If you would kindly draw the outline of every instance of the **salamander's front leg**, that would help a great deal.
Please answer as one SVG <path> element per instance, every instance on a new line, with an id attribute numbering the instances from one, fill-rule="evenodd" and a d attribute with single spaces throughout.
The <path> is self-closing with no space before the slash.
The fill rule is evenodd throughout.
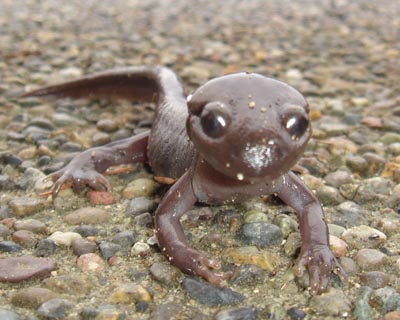
<path id="1" fill-rule="evenodd" d="M 331 251 L 329 245 L 328 231 L 321 206 L 319 202 L 312 192 L 307 187 L 296 175 L 291 172 L 285 176 L 285 181 L 282 188 L 277 195 L 288 205 L 296 210 L 299 220 L 300 230 L 302 243 L 300 255 L 296 264 L 295 272 L 300 276 L 305 268 L 309 270 L 311 293 L 318 294 L 326 290 L 330 279 L 330 275 L 331 271 L 335 271 L 343 282 L 347 281 L 347 277 Z"/>
<path id="2" fill-rule="evenodd" d="M 138 135 L 126 139 L 113 142 L 103 146 L 89 149 L 74 157 L 68 165 L 46 177 L 46 180 L 51 180 L 55 182 L 52 188 L 52 195 L 54 199 L 64 185 L 71 185 L 73 188 L 81 185 L 87 185 L 96 190 L 110 190 L 111 187 L 108 181 L 101 173 L 111 166 L 123 164 L 143 162 L 147 162 L 147 147 L 149 132 L 145 132 Z"/>
<path id="3" fill-rule="evenodd" d="M 178 267 L 181 271 L 187 274 L 200 276 L 215 285 L 219 285 L 221 281 L 231 276 L 230 272 L 219 274 L 215 273 L 210 269 L 220 269 L 220 263 L 206 257 L 206 255 L 190 247 L 187 243 L 180 221 L 181 216 L 190 209 L 197 200 L 192 187 L 191 180 L 191 172 L 187 171 L 171 188 L 165 196 L 157 209 L 155 218 L 157 238 L 161 249 L 171 263 Z"/>

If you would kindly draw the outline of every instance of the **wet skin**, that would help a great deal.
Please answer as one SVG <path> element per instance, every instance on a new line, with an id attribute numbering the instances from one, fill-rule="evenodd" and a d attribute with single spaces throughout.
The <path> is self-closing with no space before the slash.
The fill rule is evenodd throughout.
<path id="1" fill-rule="evenodd" d="M 102 174 L 108 167 L 121 164 L 143 162 L 149 163 L 155 175 L 177 180 L 163 198 L 155 214 L 156 235 L 161 249 L 171 263 L 187 274 L 197 275 L 217 285 L 232 274 L 214 272 L 221 267 L 217 262 L 189 246 L 179 219 L 197 202 L 212 204 L 235 203 L 263 195 L 275 194 L 295 210 L 298 216 L 302 242 L 301 251 L 294 271 L 299 276 L 306 268 L 310 276 L 310 289 L 312 294 L 319 294 L 327 289 L 331 271 L 335 271 L 343 281 L 347 278 L 329 248 L 328 232 L 321 205 L 314 195 L 297 176 L 290 171 L 304 150 L 311 135 L 307 102 L 298 91 L 284 83 L 258 74 L 240 73 L 223 76 L 207 82 L 186 99 L 180 82 L 172 71 L 163 67 L 131 67 L 97 74 L 54 86 L 50 86 L 27 93 L 26 96 L 45 96 L 105 98 L 121 98 L 136 101 L 155 102 L 157 109 L 151 130 L 123 140 L 87 150 L 74 158 L 66 167 L 51 174 L 48 178 L 55 182 L 51 192 L 55 198 L 64 184 L 75 186 L 85 184 L 96 190 L 108 190 L 112 187 Z"/>

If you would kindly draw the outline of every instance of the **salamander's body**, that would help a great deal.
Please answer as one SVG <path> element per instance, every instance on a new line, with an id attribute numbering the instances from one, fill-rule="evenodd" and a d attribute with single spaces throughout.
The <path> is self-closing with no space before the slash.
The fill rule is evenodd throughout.
<path id="1" fill-rule="evenodd" d="M 316 294 L 326 289 L 332 269 L 336 269 L 341 277 L 346 278 L 329 249 L 327 229 L 320 204 L 311 191 L 290 170 L 303 151 L 311 135 L 308 117 L 308 104 L 300 93 L 285 83 L 256 74 L 244 73 L 233 74 L 210 80 L 185 99 L 181 85 L 173 71 L 162 67 L 134 67 L 101 73 L 58 85 L 43 88 L 26 94 L 36 96 L 105 97 L 154 102 L 157 106 L 154 120 L 151 130 L 130 138 L 88 150 L 77 156 L 64 168 L 48 176 L 55 182 L 53 189 L 53 198 L 57 195 L 62 186 L 67 183 L 74 185 L 87 184 L 95 189 L 111 188 L 108 181 L 100 174 L 110 166 L 133 162 L 148 162 L 156 175 L 177 180 L 160 203 L 155 216 L 156 232 L 160 247 L 172 263 L 186 273 L 198 275 L 215 284 L 228 277 L 230 273 L 216 274 L 209 269 L 219 269 L 219 264 L 189 246 L 184 235 L 179 219 L 197 201 L 212 204 L 242 201 L 252 197 L 274 193 L 295 209 L 299 217 L 302 246 L 296 269 L 300 272 L 305 267 L 309 269 L 311 291 Z"/>

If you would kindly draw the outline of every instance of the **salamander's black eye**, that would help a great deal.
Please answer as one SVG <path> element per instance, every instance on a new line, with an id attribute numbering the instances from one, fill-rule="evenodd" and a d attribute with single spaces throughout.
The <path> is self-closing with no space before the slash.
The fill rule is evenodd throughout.
<path id="1" fill-rule="evenodd" d="M 204 133 L 208 136 L 212 138 L 217 138 L 222 136 L 226 132 L 226 128 L 230 125 L 230 118 L 228 113 L 226 109 L 223 104 L 214 102 L 206 105 L 201 113 L 200 122 L 202 128 Z"/>
<path id="2" fill-rule="evenodd" d="M 298 140 L 307 130 L 309 126 L 309 121 L 307 115 L 306 115 L 303 110 L 302 112 L 292 112 L 286 115 L 283 119 L 283 124 L 290 136 L 292 140 Z"/>

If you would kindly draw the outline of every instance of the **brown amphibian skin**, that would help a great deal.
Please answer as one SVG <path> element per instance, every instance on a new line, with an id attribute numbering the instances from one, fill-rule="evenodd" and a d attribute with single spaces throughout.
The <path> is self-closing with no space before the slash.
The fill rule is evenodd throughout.
<path id="1" fill-rule="evenodd" d="M 188 245 L 179 219 L 197 202 L 212 204 L 237 203 L 253 197 L 274 194 L 297 212 L 302 242 L 301 251 L 295 269 L 297 275 L 301 274 L 306 267 L 309 273 L 311 294 L 319 294 L 327 289 L 331 271 L 335 271 L 343 281 L 347 278 L 329 248 L 327 227 L 319 201 L 298 177 L 290 171 L 304 150 L 311 135 L 307 102 L 300 93 L 285 83 L 253 73 L 240 73 L 223 76 L 207 82 L 186 99 L 181 85 L 175 74 L 169 68 L 144 66 L 127 68 L 100 73 L 73 81 L 28 92 L 25 96 L 45 96 L 122 98 L 137 101 L 154 102 L 157 106 L 154 120 L 151 130 L 129 138 L 87 150 L 77 156 L 65 167 L 51 174 L 48 178 L 54 181 L 52 194 L 55 198 L 64 184 L 75 186 L 85 184 L 96 190 L 110 189 L 110 184 L 102 174 L 109 166 L 130 163 L 149 163 L 155 175 L 177 180 L 163 198 L 155 214 L 156 235 L 161 249 L 171 263 L 187 274 L 197 275 L 216 285 L 232 274 L 213 271 L 220 268 L 220 264 Z"/>

